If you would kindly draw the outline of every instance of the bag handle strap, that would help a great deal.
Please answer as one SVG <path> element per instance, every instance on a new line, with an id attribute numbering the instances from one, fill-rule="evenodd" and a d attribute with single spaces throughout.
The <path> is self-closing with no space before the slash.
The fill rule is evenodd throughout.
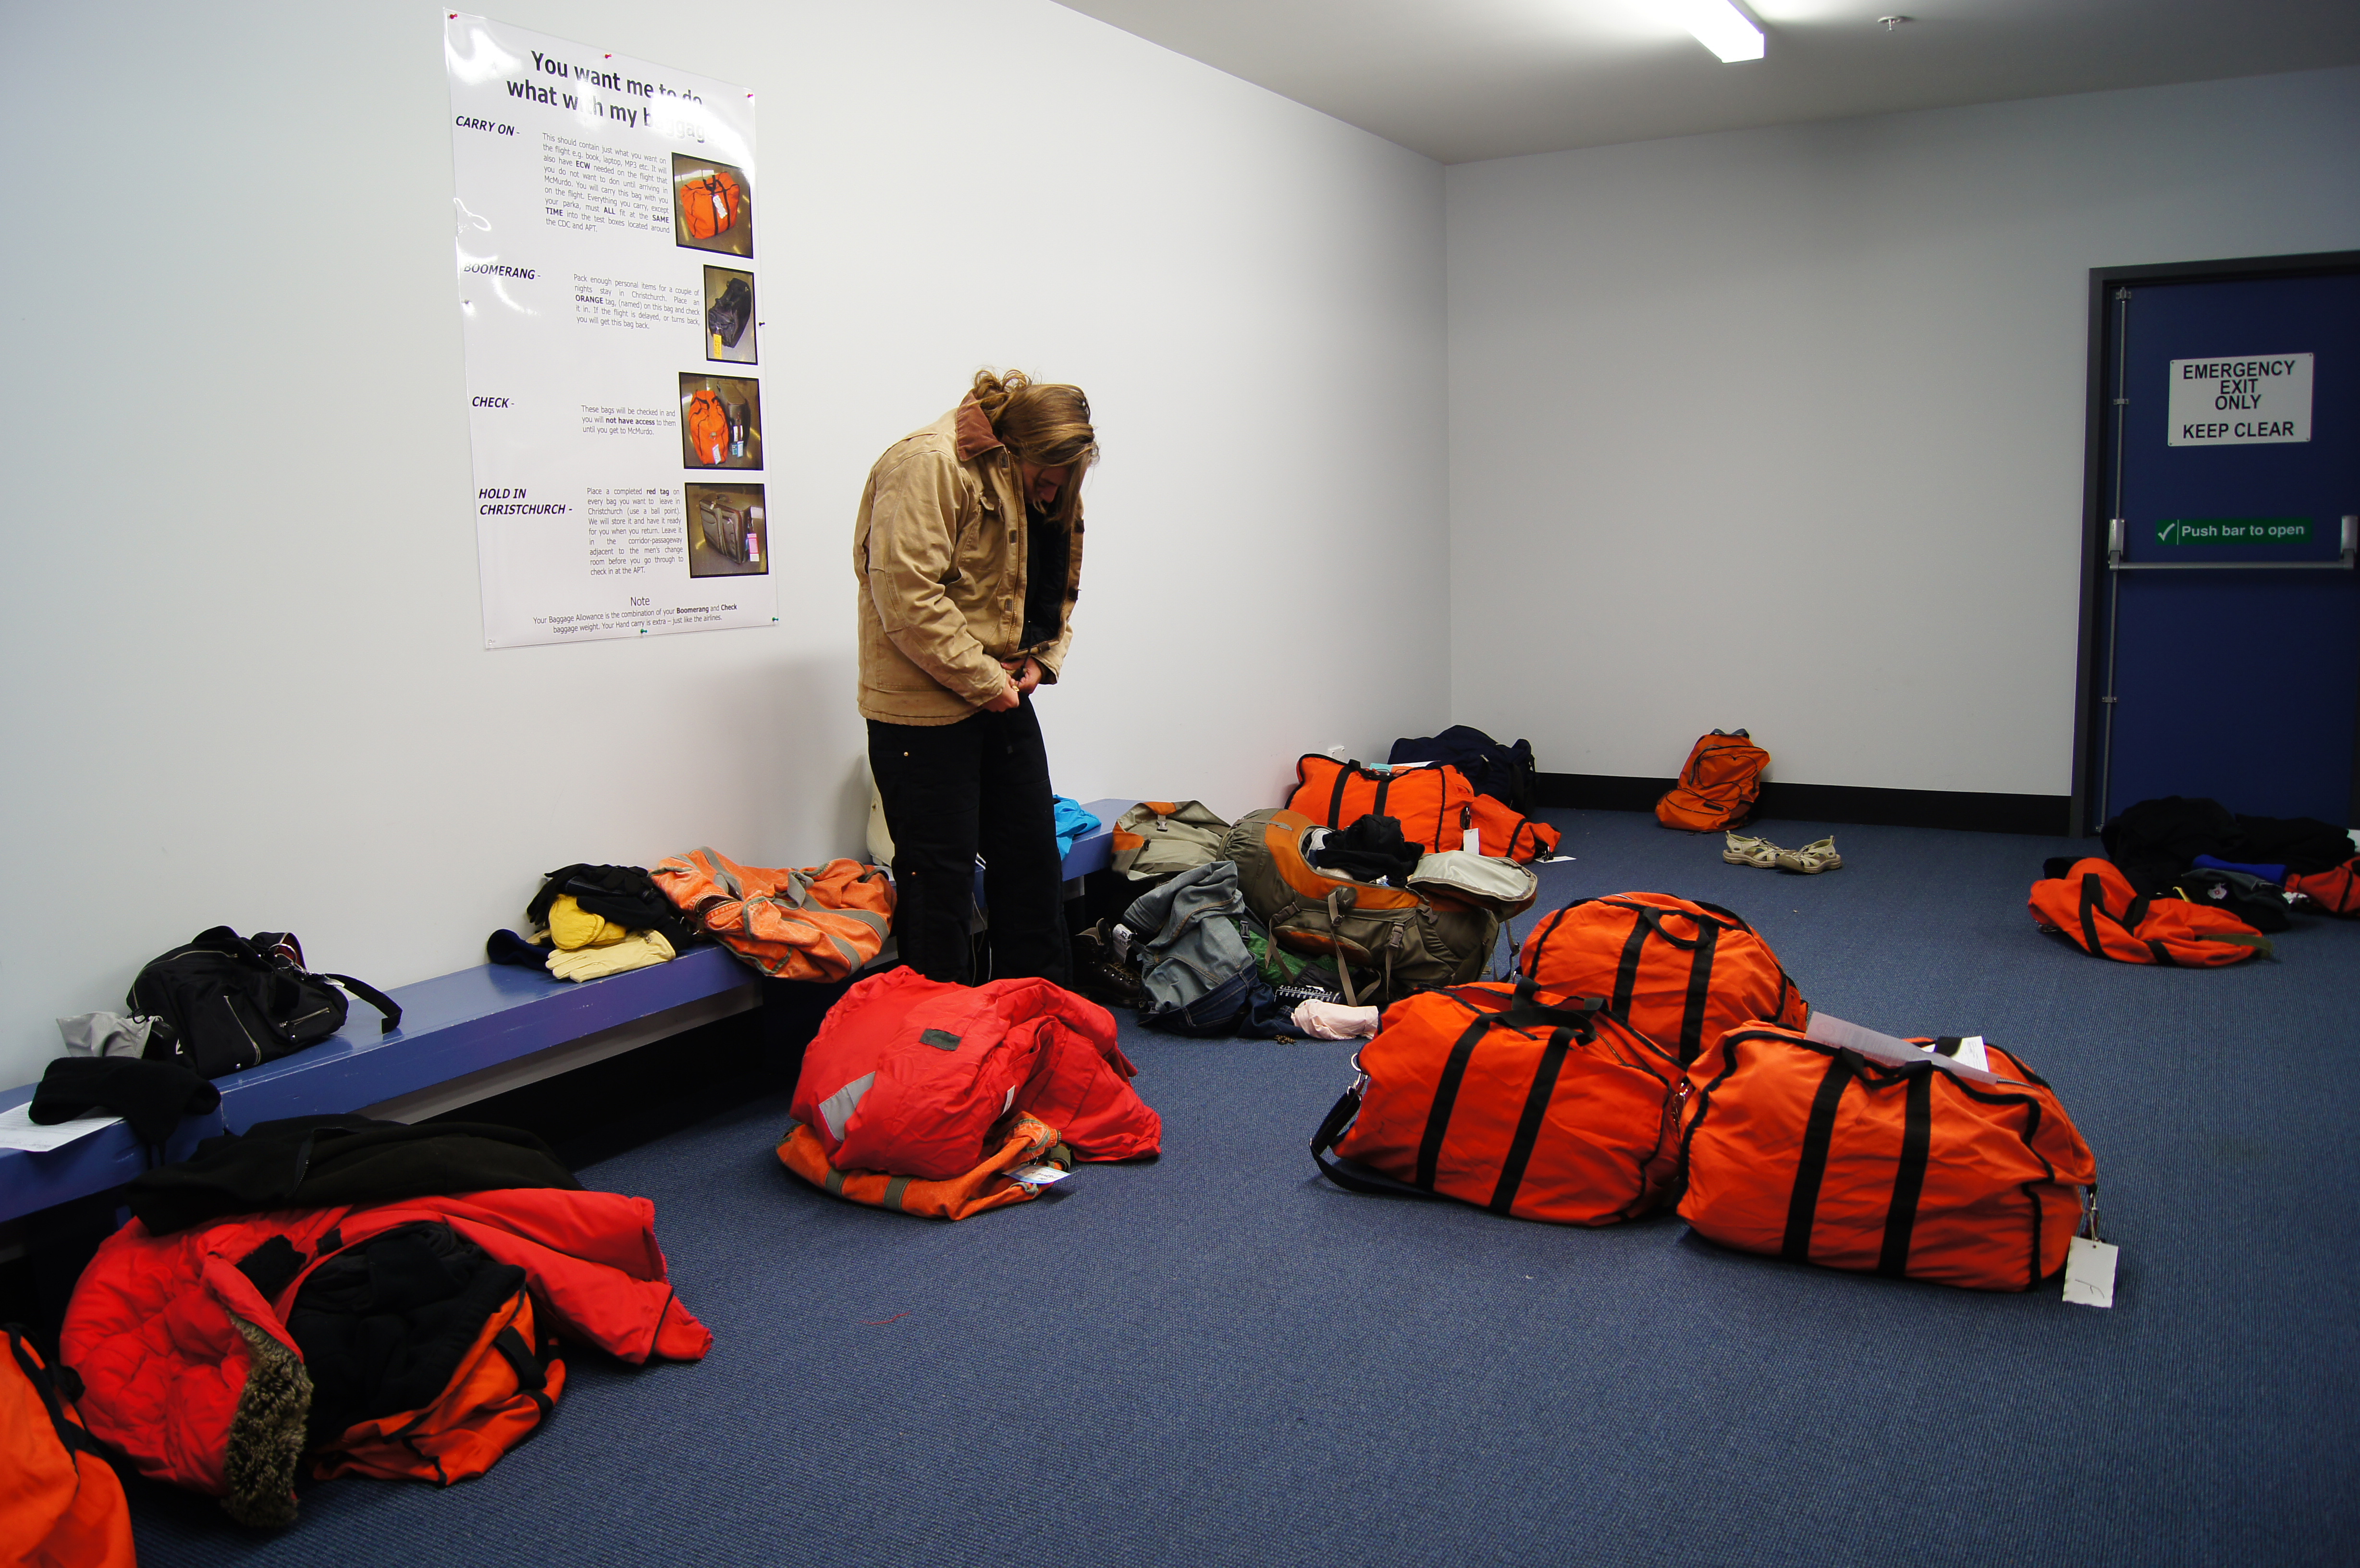
<path id="1" fill-rule="evenodd" d="M 316 977 L 335 983 L 375 1007 L 382 1015 L 380 1034 L 391 1033 L 399 1027 L 402 1017 L 402 1008 L 381 991 L 365 982 L 345 975 L 322 972 Z"/>

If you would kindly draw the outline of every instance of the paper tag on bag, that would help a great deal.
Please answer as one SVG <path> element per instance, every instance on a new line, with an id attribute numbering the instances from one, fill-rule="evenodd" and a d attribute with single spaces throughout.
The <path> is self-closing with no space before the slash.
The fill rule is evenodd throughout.
<path id="1" fill-rule="evenodd" d="M 1007 1173 L 1011 1179 L 1026 1187 L 1035 1189 L 1054 1184 L 1066 1179 L 1072 1172 L 1049 1164 L 1037 1162 L 1012 1168 Z"/>
<path id="2" fill-rule="evenodd" d="M 2114 1244 L 2093 1241 L 2082 1236 L 2070 1237 L 2063 1286 L 2063 1299 L 2066 1303 L 2104 1308 L 2112 1307 L 2118 1250 Z"/>

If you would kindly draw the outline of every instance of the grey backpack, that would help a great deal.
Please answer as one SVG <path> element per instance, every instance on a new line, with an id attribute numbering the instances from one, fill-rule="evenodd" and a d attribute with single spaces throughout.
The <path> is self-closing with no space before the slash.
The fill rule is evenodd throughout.
<path id="1" fill-rule="evenodd" d="M 1212 861 L 1184 871 L 1132 901 L 1120 920 L 1132 934 L 1129 953 L 1151 1001 L 1138 1012 L 1142 1023 L 1190 1035 L 1224 1031 L 1249 1002 L 1259 976 L 1256 963 L 1243 937 L 1248 910 L 1238 886 L 1238 868 L 1228 861 Z"/>

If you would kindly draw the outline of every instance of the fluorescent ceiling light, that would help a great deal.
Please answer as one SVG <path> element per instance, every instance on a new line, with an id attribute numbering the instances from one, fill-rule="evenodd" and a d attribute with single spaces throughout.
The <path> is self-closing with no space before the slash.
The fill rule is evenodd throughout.
<path id="1" fill-rule="evenodd" d="M 1629 0 L 1637 6 L 1685 28 L 1725 63 L 1765 58 L 1765 35 L 1728 0 Z"/>

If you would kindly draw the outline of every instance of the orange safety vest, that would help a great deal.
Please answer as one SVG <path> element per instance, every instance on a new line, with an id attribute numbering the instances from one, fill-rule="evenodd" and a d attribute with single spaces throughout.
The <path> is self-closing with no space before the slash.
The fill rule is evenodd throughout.
<path id="1" fill-rule="evenodd" d="M 708 466 L 719 465 L 727 457 L 730 441 L 730 429 L 727 412 L 717 393 L 710 388 L 697 390 L 689 405 L 686 419 L 691 445 L 698 463 Z"/>
<path id="2" fill-rule="evenodd" d="M 948 1180 L 930 1180 L 864 1171 L 838 1171 L 830 1164 L 825 1147 L 808 1127 L 794 1123 L 776 1151 L 786 1168 L 811 1184 L 849 1201 L 914 1215 L 955 1221 L 994 1208 L 1031 1200 L 1039 1191 L 1005 1174 L 1018 1167 L 1039 1161 L 1068 1169 L 1074 1160 L 1054 1127 L 1019 1112 L 1007 1137 L 972 1170 Z"/>
<path id="3" fill-rule="evenodd" d="M 888 932 L 894 904 L 892 885 L 880 870 L 844 857 L 808 869 L 746 867 L 706 847 L 665 860 L 649 871 L 656 887 L 713 937 L 769 976 L 792 979 L 835 980 L 845 978 L 878 956 Z"/>

